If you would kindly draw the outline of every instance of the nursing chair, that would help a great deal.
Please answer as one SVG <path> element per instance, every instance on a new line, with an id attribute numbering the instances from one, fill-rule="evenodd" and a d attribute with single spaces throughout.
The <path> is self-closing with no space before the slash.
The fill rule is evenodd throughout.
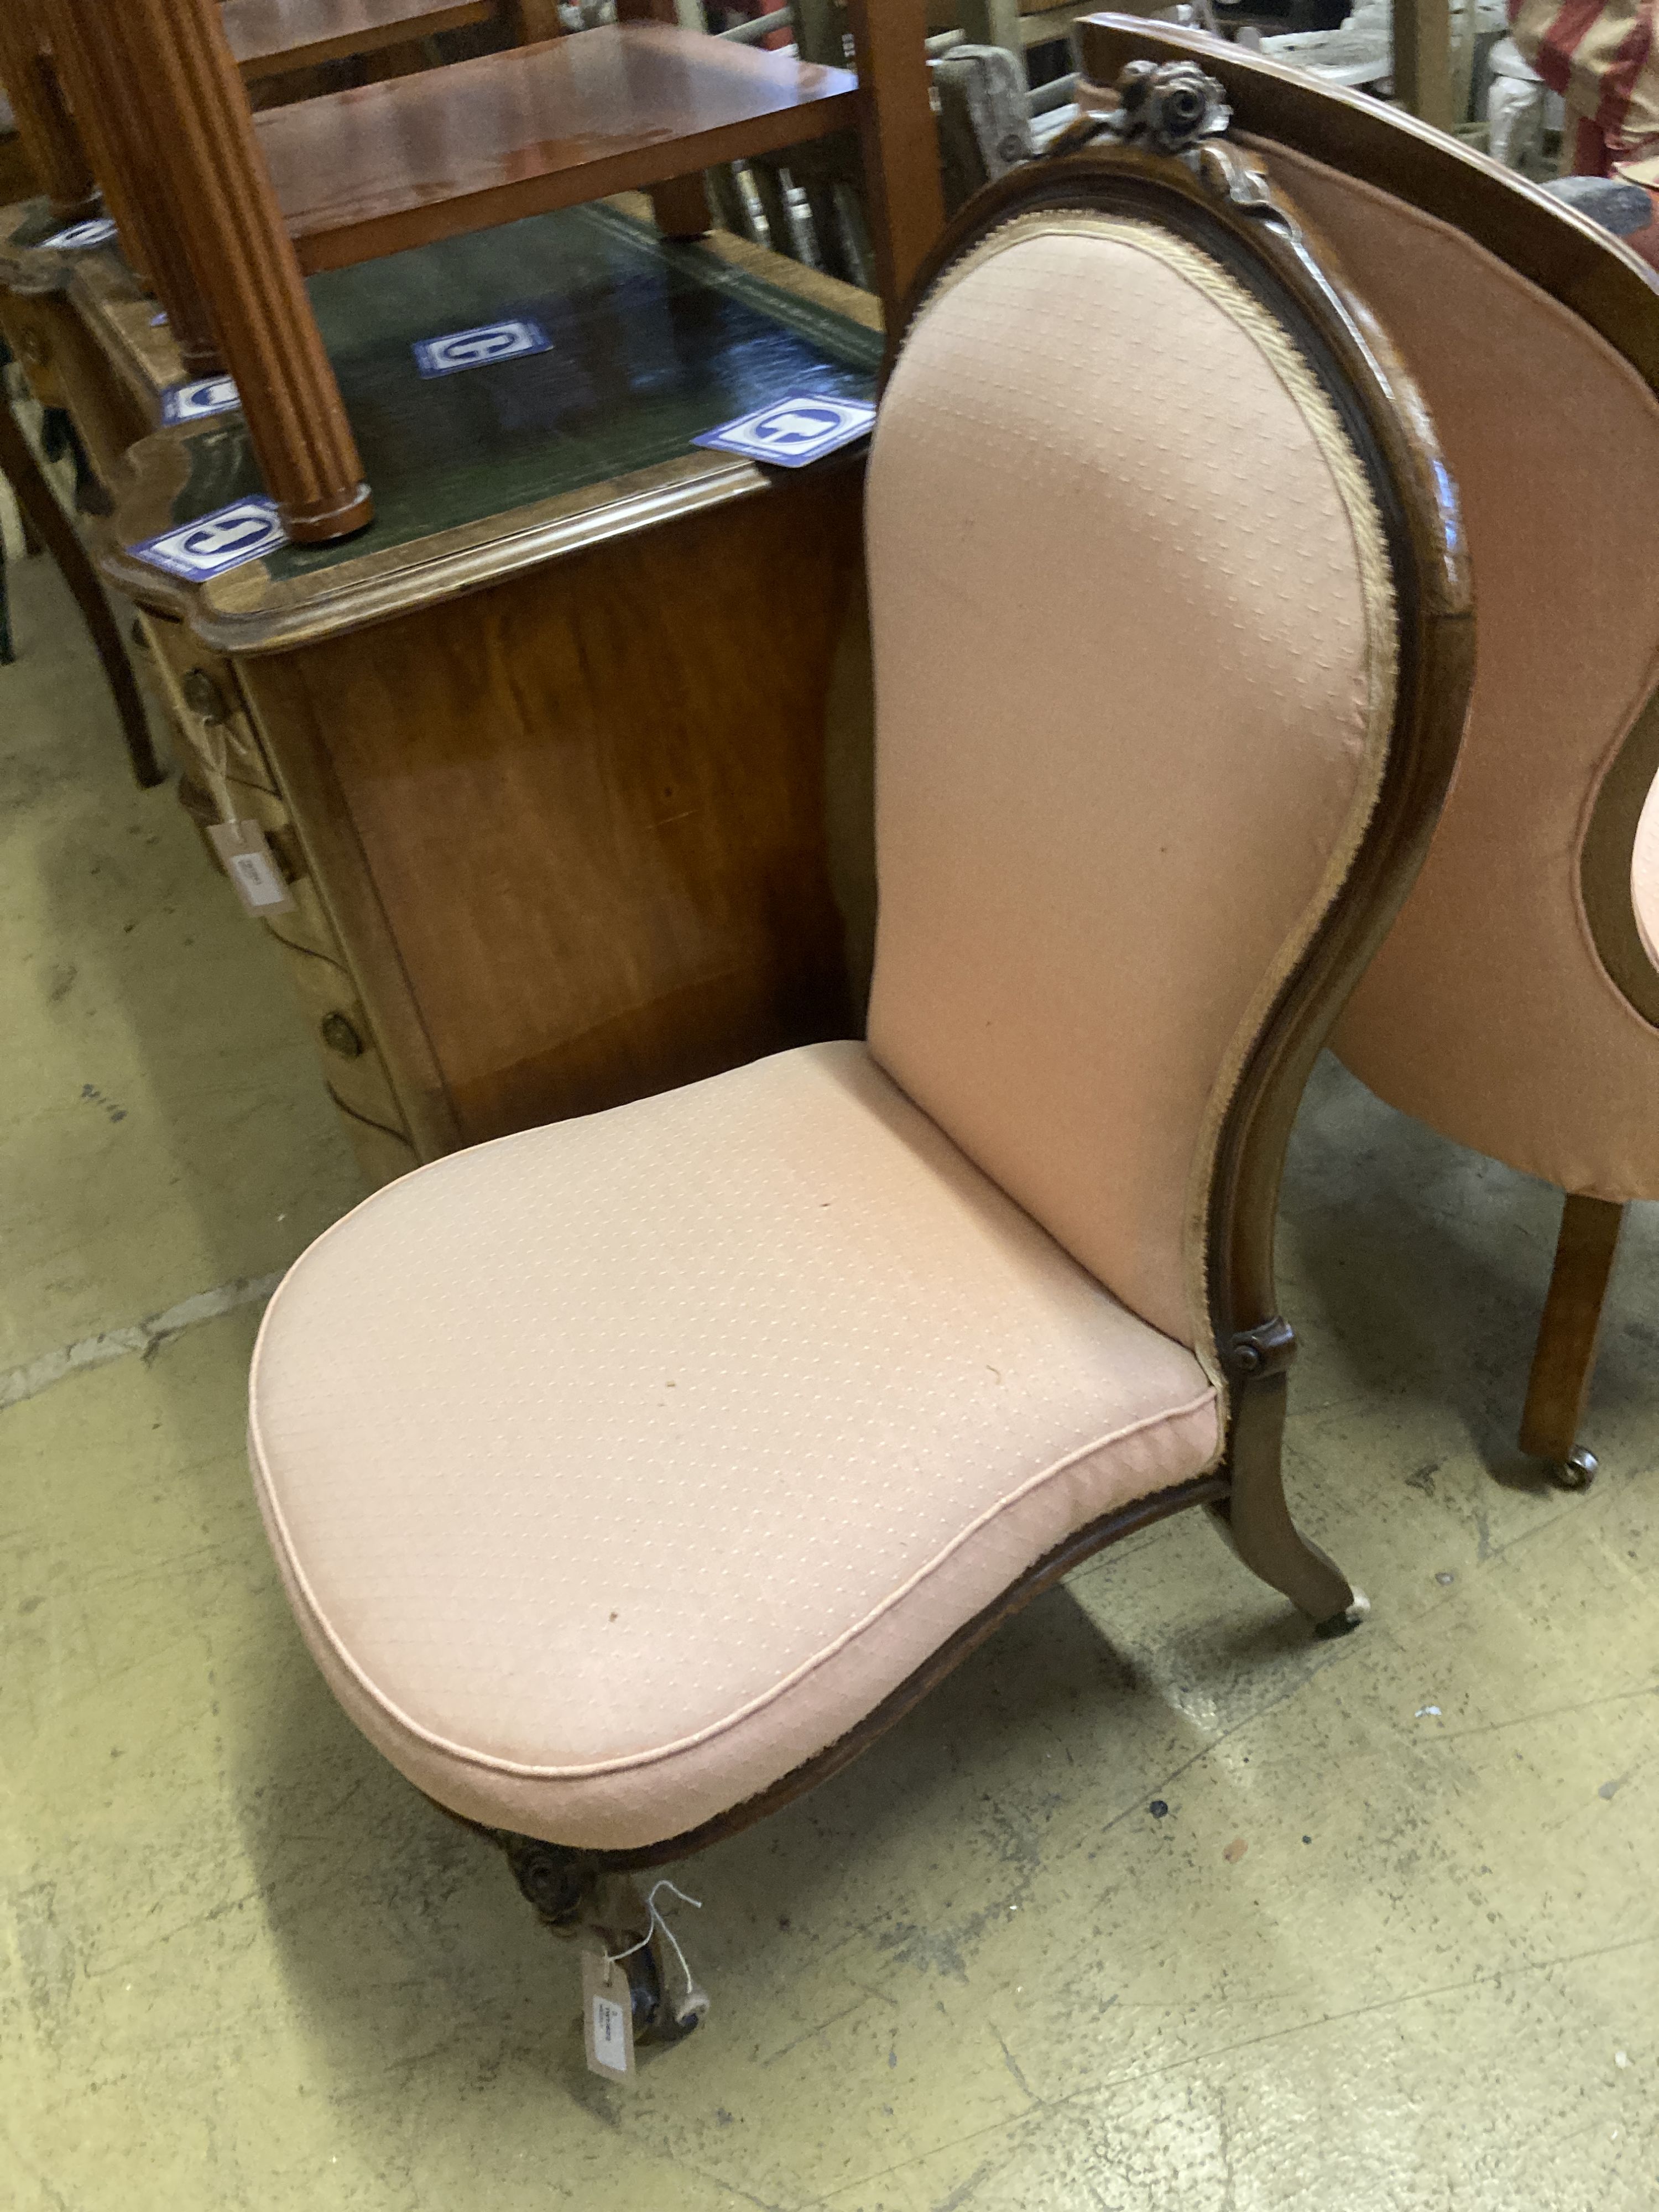
<path id="1" fill-rule="evenodd" d="M 1563 1189 L 1565 1212 L 1519 1437 L 1565 1487 L 1583 1487 L 1596 1464 L 1577 1437 L 1623 1206 L 1659 1195 L 1659 799 L 1651 803 L 1659 748 L 1659 281 L 1615 239 L 1557 198 L 1405 117 L 1160 25 L 1097 17 L 1082 32 L 1089 74 L 1107 85 L 1127 61 L 1198 57 L 1224 82 L 1245 141 L 1334 244 L 1405 356 L 1426 398 L 1461 493 L 1480 617 L 1474 689 L 1458 775 L 1419 883 L 1335 1032 L 1338 1054 L 1378 1096 L 1455 1140 Z"/>
<path id="2" fill-rule="evenodd" d="M 1211 1507 L 1243 1559 L 1330 1633 L 1358 1617 L 1350 1582 L 1291 1525 L 1279 1474 L 1291 1332 L 1273 1288 L 1273 1224 L 1282 1153 L 1305 1076 L 1340 999 L 1378 939 L 1424 846 L 1462 720 L 1471 629 L 1452 490 L 1420 403 L 1378 331 L 1262 180 L 1226 146 L 1206 80 L 1182 71 L 1125 109 L 1121 138 L 1000 180 L 963 212 L 921 276 L 873 439 L 867 526 L 876 674 L 878 941 L 867 1038 L 791 1051 L 677 1091 L 456 1153 L 380 1190 L 301 1257 L 270 1303 L 251 1373 L 251 1464 L 277 1564 L 310 1650 L 349 1717 L 420 1790 L 505 1843 L 525 1890 L 556 1924 L 599 1914 L 595 1875 L 674 1860 L 793 1798 L 841 1766 L 1014 1610 L 1105 1543 L 1188 1505 Z M 640 2019 L 673 2032 L 696 2008 L 648 1947 L 635 1955 Z"/>

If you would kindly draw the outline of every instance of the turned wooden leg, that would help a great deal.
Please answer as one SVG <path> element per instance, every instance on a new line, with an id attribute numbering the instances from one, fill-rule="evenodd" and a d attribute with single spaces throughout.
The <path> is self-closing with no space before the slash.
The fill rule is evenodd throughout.
<path id="1" fill-rule="evenodd" d="M 373 503 L 331 364 L 325 351 L 225 33 L 219 0 L 88 0 L 86 16 L 118 47 L 170 182 L 167 201 L 212 318 L 264 477 L 289 537 L 303 543 L 330 541 L 354 533 L 373 519 Z"/>
<path id="2" fill-rule="evenodd" d="M 53 556 L 78 603 L 114 696 L 135 777 L 143 787 L 164 781 L 165 773 L 155 754 L 143 703 L 114 619 L 83 544 L 64 514 L 10 407 L 0 397 L 0 471 L 11 485 L 27 524 Z"/>
<path id="3" fill-rule="evenodd" d="M 217 374 L 223 364 L 176 221 L 167 207 L 167 187 L 154 131 L 138 106 L 132 78 L 117 44 L 100 33 L 101 9 L 97 0 L 46 0 L 46 16 L 52 38 L 54 60 L 88 148 L 94 167 L 129 263 L 161 304 L 187 369 L 194 375 Z"/>
<path id="4" fill-rule="evenodd" d="M 648 188 L 654 218 L 660 234 L 671 239 L 690 240 L 704 235 L 711 227 L 712 219 L 702 174 L 696 172 Z"/>
<path id="5" fill-rule="evenodd" d="M 0 82 L 4 85 L 25 151 L 46 191 L 54 213 L 68 222 L 93 215 L 98 204 L 92 167 L 49 58 L 49 35 L 40 0 L 0 0 Z"/>
<path id="6" fill-rule="evenodd" d="M 876 276 L 890 335 L 896 332 L 902 307 L 918 270 L 945 225 L 943 191 L 925 50 L 926 0 L 848 0 L 860 88 L 860 140 Z"/>
<path id="7" fill-rule="evenodd" d="M 1598 1468 L 1595 1455 L 1577 1443 L 1592 1376 L 1606 1293 L 1625 1212 L 1622 1204 L 1569 1193 L 1565 1200 L 1552 1277 L 1535 1347 L 1520 1434 L 1521 1449 L 1551 1462 L 1554 1478 L 1564 1488 L 1587 1488 Z"/>

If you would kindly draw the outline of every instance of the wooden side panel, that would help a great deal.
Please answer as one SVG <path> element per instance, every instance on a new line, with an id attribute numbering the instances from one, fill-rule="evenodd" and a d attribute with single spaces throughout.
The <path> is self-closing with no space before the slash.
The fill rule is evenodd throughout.
<path id="1" fill-rule="evenodd" d="M 402 990 L 432 1049 L 462 1143 L 659 1091 L 798 1042 L 848 1032 L 849 1016 L 842 935 L 825 860 L 823 735 L 828 678 L 847 603 L 860 574 L 860 477 L 850 468 L 601 548 L 468 598 L 337 641 L 240 665 L 302 836 L 348 836 L 360 850 L 386 932 L 380 979 L 371 983 L 362 944 L 343 935 L 399 1079 L 380 1006 Z M 337 790 L 343 822 L 307 818 L 306 785 Z"/>

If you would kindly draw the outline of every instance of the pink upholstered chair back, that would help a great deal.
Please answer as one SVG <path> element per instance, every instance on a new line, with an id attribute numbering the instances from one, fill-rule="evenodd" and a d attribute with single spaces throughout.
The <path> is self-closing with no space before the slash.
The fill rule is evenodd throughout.
<path id="1" fill-rule="evenodd" d="M 1659 861 L 1656 833 L 1634 834 L 1659 758 L 1659 714 L 1644 713 L 1659 686 L 1659 400 L 1645 378 L 1583 318 L 1464 233 L 1395 197 L 1282 146 L 1247 138 L 1354 273 L 1420 382 L 1461 491 L 1479 610 L 1475 684 L 1458 775 L 1416 887 L 1335 1031 L 1336 1049 L 1378 1095 L 1460 1141 L 1570 1190 L 1613 1200 L 1659 1196 Z M 1659 334 L 1659 284 L 1650 280 L 1655 332 Z M 1580 220 L 1546 204 L 1540 219 Z"/>
<path id="2" fill-rule="evenodd" d="M 1168 1334 L 1210 1354 L 1202 1273 L 1206 1208 L 1218 1133 L 1243 1060 L 1344 878 L 1375 800 L 1395 710 L 1398 649 L 1394 579 L 1376 496 L 1327 389 L 1261 300 L 1208 252 L 1152 221 L 1053 208 L 1014 216 L 948 272 L 913 323 L 887 391 L 870 469 L 868 538 L 876 652 L 878 928 L 869 1036 L 873 1054 L 962 1148 L 1121 1300 Z"/>

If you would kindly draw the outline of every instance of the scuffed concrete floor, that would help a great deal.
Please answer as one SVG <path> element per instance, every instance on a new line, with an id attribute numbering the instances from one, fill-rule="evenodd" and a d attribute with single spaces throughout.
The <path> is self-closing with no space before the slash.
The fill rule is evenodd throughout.
<path id="1" fill-rule="evenodd" d="M 804 1803 L 675 1872 L 703 1907 L 676 1920 L 716 2007 L 707 2029 L 618 2092 L 582 2069 L 574 1957 L 537 1928 L 498 1861 L 416 1797 L 340 1717 L 290 1626 L 251 1502 L 240 1447 L 252 1294 L 359 1190 L 272 951 L 233 908 L 168 792 L 137 793 L 66 598 L 40 562 L 15 573 L 21 663 L 3 672 L 4 1099 L 0 1139 L 5 1372 L 210 1291 L 210 1318 L 41 1388 L 1 1413 L 0 2202 L 19 2212 L 773 2209 L 775 2212 L 1649 2212 L 1659 2200 L 1659 1908 L 1650 1875 L 1659 1808 L 1659 1637 L 1651 1567 L 1659 1511 L 1659 1235 L 1636 1220 L 1616 1286 L 1589 1432 L 1607 1472 L 1583 1499 L 1542 1488 L 1508 1454 L 1556 1218 L 1553 1195 L 1404 1124 L 1326 1063 L 1297 1134 L 1282 1245 L 1286 1308 L 1304 1330 L 1288 1465 L 1304 1522 L 1372 1594 L 1375 1620 L 1351 1640 L 1322 1646 L 1189 1516 L 1121 1549 L 1030 1609 L 859 1765 Z"/>

